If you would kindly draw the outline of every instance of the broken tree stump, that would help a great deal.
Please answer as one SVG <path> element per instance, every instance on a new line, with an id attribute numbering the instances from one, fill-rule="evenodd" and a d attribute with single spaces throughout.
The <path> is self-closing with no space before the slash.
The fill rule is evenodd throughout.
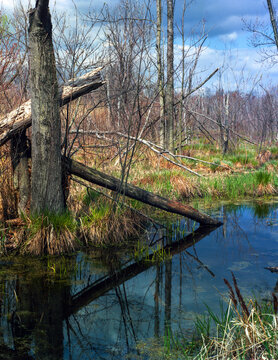
<path id="1" fill-rule="evenodd" d="M 85 180 L 103 187 L 113 191 L 118 191 L 126 196 L 144 203 L 158 208 L 173 213 L 178 214 L 196 221 L 202 225 L 209 226 L 217 226 L 222 225 L 222 222 L 203 213 L 188 205 L 185 205 L 177 201 L 173 201 L 147 191 L 131 184 L 126 184 L 122 189 L 120 180 L 110 175 L 108 175 L 74 160 L 64 157 L 62 158 L 66 169 L 68 172 Z"/>
<path id="2" fill-rule="evenodd" d="M 64 86 L 59 89 L 60 102 L 60 106 L 64 105 L 75 99 L 101 87 L 104 83 L 101 79 L 101 72 L 102 68 L 100 67 L 78 78 L 69 80 Z M 31 126 L 31 100 L 28 100 L 16 109 L 12 111 L 7 115 L 0 119 L 0 146 L 2 145 L 12 138 L 14 135 L 19 133 Z"/>

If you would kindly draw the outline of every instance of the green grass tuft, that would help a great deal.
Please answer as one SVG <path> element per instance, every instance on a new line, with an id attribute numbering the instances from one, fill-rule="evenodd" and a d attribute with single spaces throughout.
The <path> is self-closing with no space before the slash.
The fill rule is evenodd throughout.
<path id="1" fill-rule="evenodd" d="M 255 177 L 255 181 L 257 185 L 263 185 L 265 186 L 271 183 L 272 178 L 272 174 L 266 171 L 261 170 L 261 171 L 256 172 Z"/>
<path id="2" fill-rule="evenodd" d="M 54 231 L 58 234 L 65 230 L 69 230 L 71 232 L 75 232 L 77 228 L 77 223 L 75 219 L 69 211 L 58 214 L 46 212 L 42 215 L 30 215 L 28 223 L 28 228 L 31 235 L 36 234 L 42 227 L 46 228 L 50 226 L 52 227 Z"/>

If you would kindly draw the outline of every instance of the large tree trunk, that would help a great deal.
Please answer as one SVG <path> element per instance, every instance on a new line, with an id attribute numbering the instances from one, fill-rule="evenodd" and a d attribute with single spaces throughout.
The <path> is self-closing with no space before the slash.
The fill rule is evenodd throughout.
<path id="1" fill-rule="evenodd" d="M 157 195 L 140 188 L 131 184 L 125 184 L 125 188 L 121 190 L 121 181 L 114 177 L 101 172 L 95 169 L 90 168 L 81 163 L 65 157 L 63 157 L 65 168 L 68 172 L 90 182 L 101 186 L 113 191 L 122 191 L 126 196 L 169 212 L 181 215 L 189 218 L 200 223 L 200 224 L 208 226 L 215 226 L 222 225 L 221 222 L 199 211 L 188 205 L 185 205 L 179 202 L 170 200 Z"/>
<path id="2" fill-rule="evenodd" d="M 48 6 L 50 0 L 37 0 L 35 9 L 30 12 L 29 21 L 30 74 L 31 96 L 32 122 L 32 168 L 31 191 L 31 213 L 42 213 L 46 211 L 57 213 L 64 210 L 65 205 L 62 187 L 61 144 L 61 128 L 59 108 L 59 98 L 54 51 L 52 41 L 52 29 L 51 18 Z"/>

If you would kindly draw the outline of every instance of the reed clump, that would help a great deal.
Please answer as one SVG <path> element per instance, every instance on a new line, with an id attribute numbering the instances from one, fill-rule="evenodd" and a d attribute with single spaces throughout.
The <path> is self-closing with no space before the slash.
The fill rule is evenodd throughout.
<path id="1" fill-rule="evenodd" d="M 15 232 L 14 240 L 14 244 L 18 249 L 19 252 L 23 254 L 42 255 L 46 254 L 51 255 L 55 255 L 65 253 L 70 253 L 76 250 L 78 244 L 76 236 L 77 230 L 77 223 L 70 213 L 66 212 L 61 214 L 46 213 L 42 215 L 23 216 L 23 220 L 24 224 L 16 234 Z"/>
<path id="2" fill-rule="evenodd" d="M 245 301 L 240 291 L 236 279 L 232 273 L 233 281 L 233 287 L 227 279 L 224 280 L 229 289 L 230 304 L 229 302 L 228 313 L 232 316 L 227 316 L 225 321 L 221 323 L 217 321 L 215 316 L 211 314 L 212 319 L 215 320 L 216 330 L 216 335 L 210 337 L 202 336 L 202 345 L 197 358 L 202 359 L 236 360 L 241 359 L 251 360 L 260 359 L 278 359 L 278 336 L 277 297 L 273 292 L 273 301 L 262 305 L 253 300 Z"/>
<path id="3" fill-rule="evenodd" d="M 110 203 L 105 201 L 98 201 L 89 207 L 86 214 L 79 217 L 79 231 L 80 237 L 86 245 L 100 247 L 120 247 L 125 245 L 130 238 L 138 237 L 142 229 L 141 224 L 143 220 L 139 214 L 137 214 L 132 210 L 119 205 L 114 206 Z"/>

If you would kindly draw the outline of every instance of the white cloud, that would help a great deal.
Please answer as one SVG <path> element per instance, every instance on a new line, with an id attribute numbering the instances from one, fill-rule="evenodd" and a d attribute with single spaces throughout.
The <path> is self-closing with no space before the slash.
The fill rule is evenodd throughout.
<path id="1" fill-rule="evenodd" d="M 199 60 L 195 78 L 195 85 L 201 82 L 217 68 L 221 69 L 221 76 L 222 74 L 221 85 L 227 89 L 234 90 L 240 87 L 240 91 L 250 91 L 256 81 L 261 78 L 263 83 L 267 83 L 272 82 L 273 84 L 277 83 L 278 77 L 278 65 L 272 67 L 272 68 L 261 62 L 261 58 L 256 49 L 252 48 L 236 48 L 226 51 L 214 49 L 211 47 L 204 47 Z M 219 71 L 206 85 L 206 87 L 217 88 L 219 85 Z M 176 65 L 181 61 L 181 54 L 180 47 L 176 47 Z"/>
<path id="2" fill-rule="evenodd" d="M 220 39 L 225 42 L 229 42 L 234 41 L 238 38 L 238 36 L 237 32 L 233 32 L 228 34 L 222 35 L 221 34 Z"/>

